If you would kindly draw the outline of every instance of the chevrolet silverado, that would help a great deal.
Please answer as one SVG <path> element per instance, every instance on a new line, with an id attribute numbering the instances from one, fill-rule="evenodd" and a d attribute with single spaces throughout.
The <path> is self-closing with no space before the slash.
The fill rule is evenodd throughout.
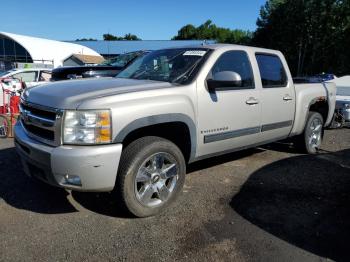
<path id="1" fill-rule="evenodd" d="M 184 184 L 187 163 L 204 159 L 293 137 L 296 145 L 307 153 L 315 154 L 322 143 L 323 131 L 331 122 L 335 108 L 336 90 L 334 83 L 294 84 L 284 56 L 278 51 L 234 45 L 216 44 L 154 51 L 137 59 L 113 79 L 93 79 L 52 83 L 25 91 L 22 95 L 20 120 L 15 127 L 15 144 L 26 174 L 40 179 L 52 185 L 72 190 L 101 192 L 106 191 L 115 192 L 124 207 L 137 217 L 152 216 L 165 209 L 180 193 Z"/>

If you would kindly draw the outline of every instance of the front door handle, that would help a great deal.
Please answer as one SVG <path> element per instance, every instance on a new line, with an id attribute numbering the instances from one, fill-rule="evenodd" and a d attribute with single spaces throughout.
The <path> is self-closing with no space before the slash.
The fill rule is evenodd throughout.
<path id="1" fill-rule="evenodd" d="M 255 99 L 257 98 L 251 97 L 246 101 L 247 106 L 248 105 L 255 105 L 259 104 L 259 100 Z"/>
<path id="2" fill-rule="evenodd" d="M 284 102 L 285 101 L 290 101 L 294 99 L 290 96 L 288 95 L 287 95 L 283 97 Z"/>

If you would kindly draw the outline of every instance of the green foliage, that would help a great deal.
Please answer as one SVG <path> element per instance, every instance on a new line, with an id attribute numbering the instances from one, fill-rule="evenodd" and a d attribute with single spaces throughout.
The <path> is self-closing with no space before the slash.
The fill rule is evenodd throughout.
<path id="1" fill-rule="evenodd" d="M 97 41 L 97 39 L 89 38 L 83 38 L 79 39 L 74 40 L 76 41 Z"/>
<path id="2" fill-rule="evenodd" d="M 103 34 L 103 39 L 106 41 L 114 41 L 129 40 L 133 41 L 140 40 L 142 40 L 136 36 L 136 35 L 128 33 L 127 35 L 126 33 L 124 37 L 120 37 L 107 33 L 109 34 Z"/>
<path id="3" fill-rule="evenodd" d="M 136 35 L 128 33 L 128 35 L 127 33 L 124 37 L 124 40 L 131 40 L 135 41 L 138 40 L 142 40 L 136 36 Z"/>
<path id="4" fill-rule="evenodd" d="M 267 48 L 278 49 L 284 53 L 294 75 L 309 75 L 322 72 L 326 72 L 335 73 L 341 75 L 350 73 L 350 0 L 268 0 L 262 8 L 260 12 L 260 16 L 257 21 L 257 28 L 253 38 L 253 44 L 259 46 Z"/>
<path id="5" fill-rule="evenodd" d="M 107 33 L 108 34 L 103 34 L 103 39 L 106 41 L 113 41 L 120 40 L 119 37 L 115 36 L 111 34 Z"/>
<path id="6" fill-rule="evenodd" d="M 221 43 L 246 44 L 249 44 L 252 36 L 252 33 L 248 31 L 238 30 L 233 30 L 226 28 L 219 27 L 213 24 L 211 20 L 207 20 L 206 22 L 197 27 L 190 24 L 186 25 L 179 30 L 177 35 L 172 38 L 174 40 L 207 40 L 205 39 L 215 40 Z"/>

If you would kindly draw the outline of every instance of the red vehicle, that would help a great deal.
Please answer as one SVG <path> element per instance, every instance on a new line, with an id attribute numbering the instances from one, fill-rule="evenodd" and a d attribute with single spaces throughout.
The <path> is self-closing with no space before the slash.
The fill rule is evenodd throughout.
<path id="1" fill-rule="evenodd" d="M 12 137 L 12 128 L 15 124 L 19 114 L 20 95 L 23 89 L 24 85 L 20 80 L 12 78 L 0 78 L 0 87 L 1 85 L 0 94 L 0 138 Z"/>

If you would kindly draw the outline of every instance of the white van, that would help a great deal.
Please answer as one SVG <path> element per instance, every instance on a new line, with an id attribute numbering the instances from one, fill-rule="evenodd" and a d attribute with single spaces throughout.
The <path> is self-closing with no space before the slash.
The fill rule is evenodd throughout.
<path id="1" fill-rule="evenodd" d="M 15 69 L 0 73 L 0 78 L 14 78 L 18 79 L 26 84 L 27 87 L 31 87 L 39 85 L 47 82 L 50 81 L 51 77 L 51 69 L 45 68 L 31 68 L 29 69 Z"/>

